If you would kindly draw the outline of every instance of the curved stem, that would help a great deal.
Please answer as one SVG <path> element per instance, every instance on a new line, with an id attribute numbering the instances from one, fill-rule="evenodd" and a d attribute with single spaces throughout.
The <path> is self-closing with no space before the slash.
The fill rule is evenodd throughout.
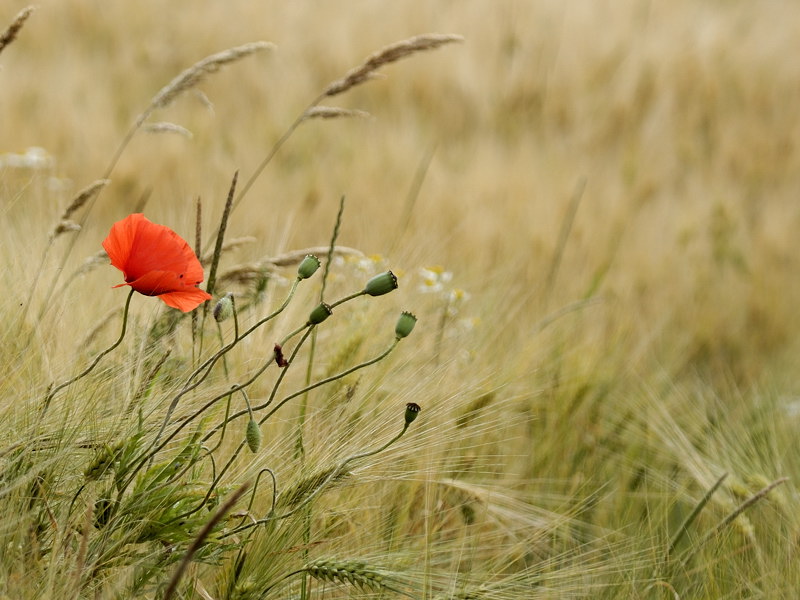
<path id="1" fill-rule="evenodd" d="M 288 305 L 295 293 L 301 279 L 298 277 L 293 284 L 286 298 L 279 308 L 272 313 L 260 320 L 241 335 L 238 332 L 239 328 L 238 319 L 234 303 L 235 331 L 234 339 L 227 345 L 214 354 L 190 374 L 184 386 L 173 399 L 168 408 L 164 419 L 153 444 L 157 444 L 163 434 L 178 403 L 183 396 L 198 387 L 208 377 L 216 362 L 234 347 L 240 341 L 248 336 L 265 323 L 279 315 Z M 192 384 L 192 380 L 205 370 L 201 377 Z M 271 358 L 258 374 L 262 372 L 271 361 Z"/>
<path id="2" fill-rule="evenodd" d="M 404 423 L 402 430 L 387 442 L 376 449 L 357 454 L 349 457 L 342 461 L 336 468 L 332 469 L 328 476 L 324 479 L 314 491 L 303 499 L 300 503 L 291 510 L 278 516 L 273 514 L 274 510 L 270 512 L 267 516 L 252 523 L 238 527 L 225 534 L 225 536 L 234 535 L 238 534 L 246 530 L 268 522 L 274 519 L 285 519 L 295 514 L 304 508 L 320 494 L 332 480 L 341 475 L 349 463 L 369 457 L 384 451 L 390 446 L 399 440 L 405 433 L 409 427 L 409 423 Z"/>
<path id="3" fill-rule="evenodd" d="M 361 369 L 376 363 L 383 359 L 394 350 L 400 340 L 396 338 L 389 348 L 376 357 L 331 376 L 304 387 L 283 398 L 268 414 L 259 421 L 261 425 L 280 408 L 290 400 L 325 384 L 330 383 Z M 262 410 L 271 404 L 274 398 L 273 394 L 267 401 L 260 405 L 252 407 L 252 411 L 257 411 Z M 232 421 L 243 416 L 248 414 L 248 411 L 243 410 L 235 413 L 228 418 L 228 421 Z M 202 439 L 205 443 L 215 432 L 222 428 L 224 424 L 219 424 Z"/>
<path id="4" fill-rule="evenodd" d="M 348 301 L 366 294 L 366 291 L 362 290 L 357 292 L 340 299 L 329 305 L 331 309 L 332 309 Z"/>
<path id="5" fill-rule="evenodd" d="M 339 373 L 311 384 L 285 397 L 268 413 L 258 423 L 262 424 L 287 402 L 296 397 L 316 388 L 339 379 L 356 371 L 376 363 L 383 359 L 394 350 L 400 339 L 396 339 L 389 348 L 376 357 Z M 264 404 L 253 408 L 253 410 L 260 410 L 269 405 L 270 401 Z M 230 419 L 236 418 L 239 415 L 235 414 Z"/>
<path id="6" fill-rule="evenodd" d="M 110 346 L 97 355 L 90 365 L 76 376 L 54 387 L 51 386 L 44 400 L 42 411 L 42 417 L 47 410 L 54 396 L 61 390 L 71 385 L 90 373 L 97 365 L 103 357 L 118 347 L 123 340 L 127 329 L 127 321 L 131 299 L 135 290 L 131 288 L 124 307 L 122 328 L 118 339 Z"/>
<path id="7" fill-rule="evenodd" d="M 238 206 L 263 171 L 281 148 L 288 140 L 301 123 L 306 120 L 306 115 L 310 109 L 316 106 L 325 98 L 325 94 L 321 94 L 308 105 L 288 128 L 273 146 L 267 155 L 240 189 L 231 207 L 231 212 Z M 211 240 L 216 239 L 217 231 L 212 234 Z M 210 246 L 211 242 L 210 240 L 204 250 L 207 250 Z"/>
<path id="8" fill-rule="evenodd" d="M 149 460 L 154 457 L 184 428 L 221 399 L 233 393 L 244 389 L 253 383 L 266 369 L 275 360 L 271 357 L 245 383 L 234 385 L 227 391 L 214 397 L 192 414 L 181 422 L 179 426 L 153 449 L 146 452 L 135 466 L 123 487 L 127 487 L 144 464 Z M 201 505 L 207 500 L 219 480 L 230 465 L 229 461 L 212 484 L 208 494 Z M 298 344 L 292 356 L 292 359 L 308 335 L 308 331 Z M 207 442 L 212 432 L 201 439 L 201 443 Z M 237 450 L 237 455 L 245 443 L 241 442 Z M 280 376 L 283 376 L 287 369 L 283 369 Z M 226 418 L 226 422 L 231 420 Z M 313 325 L 309 330 L 313 329 Z"/>

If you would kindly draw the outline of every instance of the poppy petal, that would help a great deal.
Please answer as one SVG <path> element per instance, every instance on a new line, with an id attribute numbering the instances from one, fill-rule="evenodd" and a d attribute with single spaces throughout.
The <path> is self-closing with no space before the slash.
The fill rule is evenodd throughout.
<path id="1" fill-rule="evenodd" d="M 145 219 L 137 228 L 133 239 L 125 272 L 128 279 L 136 279 L 151 271 L 171 271 L 177 274 L 185 276 L 190 260 L 199 263 L 189 245 L 173 231 L 167 227 L 155 224 Z M 192 286 L 202 280 L 202 270 L 200 266 L 200 280 L 192 282 Z M 197 278 L 196 273 L 192 273 L 195 279 Z"/>
<path id="2" fill-rule="evenodd" d="M 170 292 L 181 291 L 186 287 L 179 275 L 171 271 L 149 271 L 140 277 L 127 283 L 136 291 L 144 295 L 155 296 Z"/>
<path id="3" fill-rule="evenodd" d="M 181 291 L 171 292 L 159 295 L 159 298 L 169 306 L 180 310 L 184 312 L 188 312 L 196 308 L 204 302 L 212 298 L 212 296 L 204 291 L 196 287 L 188 287 Z"/>
<path id="4" fill-rule="evenodd" d="M 188 243 L 168 227 L 152 223 L 140 213 L 135 213 L 114 224 L 103 245 L 111 260 L 111 264 L 123 272 L 126 283 L 114 287 L 129 285 L 136 291 L 145 295 L 161 297 L 167 305 L 188 312 L 212 297 L 196 286 L 204 280 L 202 266 Z"/>
<path id="5" fill-rule="evenodd" d="M 145 217 L 138 213 L 130 215 L 125 219 L 114 224 L 109 234 L 102 244 L 104 248 L 109 256 L 112 265 L 120 270 L 127 276 L 127 266 L 139 222 Z"/>

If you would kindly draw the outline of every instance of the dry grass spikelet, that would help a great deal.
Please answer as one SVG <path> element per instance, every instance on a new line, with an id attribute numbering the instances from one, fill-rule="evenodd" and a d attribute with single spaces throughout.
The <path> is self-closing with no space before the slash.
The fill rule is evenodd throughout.
<path id="1" fill-rule="evenodd" d="M 172 133 L 180 135 L 188 139 L 192 139 L 193 135 L 191 131 L 177 124 L 169 122 L 159 122 L 147 124 L 143 127 L 143 131 L 156 134 L 165 133 Z"/>
<path id="2" fill-rule="evenodd" d="M 109 264 L 109 259 L 105 250 L 101 250 L 96 253 L 86 258 L 78 268 L 70 274 L 69 278 L 64 282 L 58 292 L 60 294 L 64 292 L 72 282 L 81 276 L 93 270 L 99 266 Z"/>
<path id="3" fill-rule="evenodd" d="M 2 52 L 4 48 L 12 43 L 16 39 L 17 35 L 30 15 L 34 11 L 34 6 L 28 6 L 17 14 L 13 21 L 4 32 L 0 36 L 0 52 Z"/>
<path id="4" fill-rule="evenodd" d="M 329 248 L 325 246 L 318 246 L 290 252 L 273 257 L 266 257 L 258 261 L 236 265 L 223 272 L 217 276 L 219 285 L 236 283 L 248 285 L 260 280 L 266 275 L 273 272 L 277 269 L 299 265 L 306 255 L 310 254 L 317 255 L 327 253 Z M 251 237 L 242 237 L 230 240 L 222 247 L 222 252 L 235 248 L 242 245 L 256 240 Z M 334 255 L 343 256 L 363 256 L 362 252 L 356 249 L 342 246 L 337 246 L 334 250 Z M 213 252 L 209 252 L 201 258 L 201 262 L 204 266 L 210 263 L 213 258 Z"/>
<path id="5" fill-rule="evenodd" d="M 65 210 L 61 216 L 61 220 L 67 220 L 77 211 L 81 208 L 105 186 L 111 181 L 107 179 L 101 179 L 95 181 L 80 191 L 75 197 Z"/>
<path id="6" fill-rule="evenodd" d="M 363 64 L 350 70 L 344 77 L 331 83 L 324 91 L 323 96 L 332 96 L 340 94 L 374 77 L 376 70 L 385 65 L 396 61 L 418 52 L 434 49 L 449 43 L 464 41 L 462 36 L 450 34 L 423 34 L 394 43 L 379 50 L 368 57 Z"/>
<path id="7" fill-rule="evenodd" d="M 56 226 L 53 230 L 50 235 L 50 239 L 51 241 L 55 239 L 63 233 L 81 231 L 81 226 L 73 221 L 69 220 L 61 220 Z"/>
<path id="8" fill-rule="evenodd" d="M 149 106 L 139 119 L 143 122 L 153 110 L 166 107 L 180 94 L 194 87 L 207 76 L 216 72 L 224 66 L 242 59 L 257 52 L 274 48 L 274 44 L 268 42 L 258 41 L 227 49 L 204 58 L 179 74 L 156 94 L 151 101 Z"/>
<path id="9" fill-rule="evenodd" d="M 72 277 L 82 275 L 93 270 L 98 266 L 108 264 L 109 258 L 105 250 L 101 250 L 85 259 L 81 266 L 74 272 Z"/>
<path id="10" fill-rule="evenodd" d="M 111 181 L 107 179 L 100 179 L 92 183 L 80 191 L 73 199 L 59 218 L 59 221 L 50 234 L 50 242 L 63 233 L 80 230 L 81 226 L 71 220 L 71 217 L 96 195 L 104 187 Z"/>
<path id="11" fill-rule="evenodd" d="M 327 106 L 315 106 L 304 112 L 303 119 L 306 120 L 316 118 L 323 119 L 346 118 L 373 118 L 369 112 L 361 110 Z"/>

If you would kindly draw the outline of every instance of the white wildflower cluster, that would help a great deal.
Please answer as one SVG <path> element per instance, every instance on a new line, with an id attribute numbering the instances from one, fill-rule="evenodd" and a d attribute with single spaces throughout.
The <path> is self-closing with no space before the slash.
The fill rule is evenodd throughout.
<path id="1" fill-rule="evenodd" d="M 49 170 L 53 168 L 55 162 L 53 158 L 45 149 L 38 147 L 30 147 L 23 154 L 11 152 L 0 154 L 0 169 L 6 168 L 11 169 L 44 170 Z"/>
<path id="2" fill-rule="evenodd" d="M 386 270 L 385 266 L 386 260 L 381 254 L 361 255 L 339 255 L 334 258 L 334 265 L 340 267 L 348 267 L 361 275 L 369 277 Z"/>
<path id="3" fill-rule="evenodd" d="M 471 295 L 463 289 L 449 285 L 452 281 L 453 274 L 440 265 L 419 268 L 418 275 L 420 282 L 417 288 L 420 293 L 437 295 L 443 301 L 448 317 L 453 318 L 459 315 L 462 305 L 470 299 Z M 457 321 L 457 325 L 466 329 L 472 329 L 477 323 L 477 319 L 468 318 Z"/>

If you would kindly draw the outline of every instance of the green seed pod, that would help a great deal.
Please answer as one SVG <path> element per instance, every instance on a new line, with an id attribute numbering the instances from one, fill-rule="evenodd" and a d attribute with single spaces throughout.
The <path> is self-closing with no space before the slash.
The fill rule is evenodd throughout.
<path id="1" fill-rule="evenodd" d="M 365 293 L 371 296 L 378 296 L 386 294 L 392 291 L 398 287 L 397 277 L 390 271 L 388 271 L 375 276 L 368 281 L 364 289 Z"/>
<path id="2" fill-rule="evenodd" d="M 309 318 L 309 324 L 317 325 L 321 323 L 327 319 L 332 313 L 332 310 L 329 304 L 324 303 L 320 303 L 316 308 L 311 311 Z"/>
<path id="3" fill-rule="evenodd" d="M 228 293 L 221 297 L 213 308 L 213 316 L 218 323 L 230 318 L 233 314 L 233 293 Z"/>
<path id="4" fill-rule="evenodd" d="M 306 279 L 311 277 L 317 270 L 320 266 L 320 260 L 316 256 L 309 254 L 302 260 L 298 268 L 298 277 L 301 279 Z"/>
<path id="5" fill-rule="evenodd" d="M 406 405 L 405 416 L 404 415 L 406 425 L 408 425 L 414 421 L 417 417 L 422 408 L 416 403 L 409 403 Z"/>
<path id="6" fill-rule="evenodd" d="M 395 329 L 396 337 L 400 339 L 407 337 L 412 332 L 417 321 L 416 316 L 409 312 L 403 311 L 397 321 Z"/>
<path id="7" fill-rule="evenodd" d="M 246 431 L 246 441 L 249 449 L 255 454 L 260 448 L 262 438 L 260 429 L 258 423 L 254 420 L 251 419 L 248 423 Z"/>

